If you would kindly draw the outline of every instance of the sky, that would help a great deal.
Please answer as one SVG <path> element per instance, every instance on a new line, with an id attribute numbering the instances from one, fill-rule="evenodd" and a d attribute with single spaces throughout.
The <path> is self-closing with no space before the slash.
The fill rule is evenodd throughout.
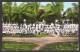
<path id="1" fill-rule="evenodd" d="M 77 3 L 78 5 L 78 2 L 64 2 L 64 11 L 68 8 L 72 7 L 72 3 Z M 49 2 L 41 2 L 41 5 L 46 5 L 47 3 L 51 3 Z"/>
<path id="2" fill-rule="evenodd" d="M 77 3 L 78 5 L 78 2 L 65 2 L 64 5 L 64 10 L 68 9 L 66 8 L 72 7 L 72 3 Z"/>
<path id="3" fill-rule="evenodd" d="M 72 7 L 72 3 L 77 3 L 78 5 L 78 2 L 64 2 L 64 12 L 67 8 L 71 8 Z M 52 2 L 41 2 L 40 4 L 45 6 L 47 4 Z M 23 2 L 16 2 L 18 5 L 22 3 Z"/>
<path id="4" fill-rule="evenodd" d="M 77 3 L 78 5 L 78 2 L 64 2 L 64 11 L 68 8 L 72 7 L 72 3 Z M 52 3 L 50 2 L 41 2 L 41 5 L 45 5 L 44 6 L 49 3 Z M 17 2 L 19 6 L 19 4 L 22 2 Z"/>

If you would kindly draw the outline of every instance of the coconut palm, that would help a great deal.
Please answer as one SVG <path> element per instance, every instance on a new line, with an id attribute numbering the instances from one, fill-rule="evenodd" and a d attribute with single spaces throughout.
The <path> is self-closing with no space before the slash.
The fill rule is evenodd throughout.
<path id="1" fill-rule="evenodd" d="M 11 11 L 12 7 L 11 9 L 12 3 L 10 2 L 5 2 L 3 5 L 3 21 L 5 22 L 9 22 L 10 24 L 11 18 Z"/>
<path id="2" fill-rule="evenodd" d="M 63 2 L 52 2 L 52 4 L 48 4 L 45 6 L 44 7 L 45 12 L 41 17 L 45 19 L 47 22 L 47 23 L 50 22 L 48 23 L 55 22 L 55 19 L 59 19 L 60 21 L 61 17 L 61 13 L 63 9 Z"/>
<path id="3" fill-rule="evenodd" d="M 80 5 L 73 3 L 72 5 L 74 6 L 71 8 L 69 8 L 66 10 L 64 15 L 67 17 L 64 17 L 74 21 L 74 23 L 78 23 L 78 12 L 79 14 L 78 10 L 79 12 L 79 7 L 78 6 Z"/>
<path id="4" fill-rule="evenodd" d="M 31 23 L 36 21 L 38 19 L 36 19 L 38 14 L 39 4 L 40 3 L 34 2 L 30 2 L 32 3 L 27 3 L 23 6 L 23 10 L 22 11 L 24 17 L 27 21 L 27 22 Z M 24 6 L 25 6 L 25 7 L 24 8 Z"/>

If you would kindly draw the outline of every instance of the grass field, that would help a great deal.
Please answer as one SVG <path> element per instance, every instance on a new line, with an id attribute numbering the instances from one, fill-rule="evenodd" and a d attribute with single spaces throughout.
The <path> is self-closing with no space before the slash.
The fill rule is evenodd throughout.
<path id="1" fill-rule="evenodd" d="M 30 37 L 25 38 L 27 37 L 3 37 L 3 50 L 37 50 L 35 48 L 40 48 L 38 50 L 78 50 L 78 42 L 77 44 L 78 38 L 76 37 L 41 37 L 43 38 L 36 37 L 38 38 Z M 12 42 L 13 41 L 15 42 Z M 65 42 L 66 42 L 66 43 L 65 44 Z M 41 46 L 43 47 L 40 47 Z"/>
<path id="2" fill-rule="evenodd" d="M 55 37 L 55 36 L 47 34 L 41 33 L 39 34 L 3 34 L 3 37 Z M 69 35 L 59 35 L 62 37 L 78 37 L 78 35 L 76 34 L 73 34 Z"/>
<path id="3" fill-rule="evenodd" d="M 59 43 L 49 44 L 40 49 L 41 50 L 78 50 L 79 46 L 78 48 L 78 43 L 74 42 L 64 43 L 66 42 L 62 43 Z M 15 51 L 20 50 L 18 51 L 23 50 L 31 50 L 36 47 L 39 46 L 33 43 L 22 43 L 10 42 L 4 42 L 3 45 L 3 49 L 10 50 L 17 50 Z"/>
<path id="4" fill-rule="evenodd" d="M 23 43 L 11 42 L 3 42 L 3 49 L 8 50 L 17 50 L 15 51 L 20 50 L 31 50 L 38 45 L 35 44 L 33 43 Z"/>
<path id="5" fill-rule="evenodd" d="M 3 37 L 48 37 L 50 35 L 46 34 L 40 33 L 42 34 L 13 34 L 15 35 L 11 34 L 3 34 Z"/>
<path id="6" fill-rule="evenodd" d="M 66 42 L 62 43 L 49 44 L 42 48 L 41 50 L 78 50 L 79 49 L 78 44 L 77 42 L 71 42 L 65 43 Z"/>

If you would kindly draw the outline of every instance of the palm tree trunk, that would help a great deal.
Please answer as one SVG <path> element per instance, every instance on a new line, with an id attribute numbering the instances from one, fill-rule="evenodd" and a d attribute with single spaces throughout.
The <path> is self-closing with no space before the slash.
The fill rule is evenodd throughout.
<path id="1" fill-rule="evenodd" d="M 10 12 L 9 15 L 9 24 L 11 21 L 11 5 L 9 11 Z"/>
<path id="2" fill-rule="evenodd" d="M 9 11 L 9 24 L 11 21 L 11 9 L 12 3 L 8 3 L 10 4 Z"/>
<path id="3" fill-rule="evenodd" d="M 37 19 L 37 16 L 38 18 L 37 11 L 37 0 L 35 0 L 35 7 L 36 9 L 33 9 L 36 11 L 34 11 Z M 37 20 L 37 21 L 38 21 L 39 20 Z"/>

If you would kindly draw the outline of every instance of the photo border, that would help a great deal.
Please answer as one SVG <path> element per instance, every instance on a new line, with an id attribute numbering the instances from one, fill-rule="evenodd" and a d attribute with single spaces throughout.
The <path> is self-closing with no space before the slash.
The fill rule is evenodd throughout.
<path id="1" fill-rule="evenodd" d="M 0 0 L 0 52 L 2 51 L 2 19 L 1 21 L 2 17 L 2 0 Z"/>
<path id="2" fill-rule="evenodd" d="M 7 50 L 3 51 L 2 48 L 2 19 L 1 21 L 3 13 L 2 12 L 2 2 L 53 2 L 51 1 L 56 2 L 79 2 L 79 12 L 78 16 L 79 16 L 78 18 L 79 22 L 78 20 L 79 24 L 79 29 L 78 38 L 79 46 L 80 46 L 80 3 L 79 0 L 66 0 L 62 1 L 62 0 L 61 1 L 57 0 L 2 0 L 4 1 L 0 0 L 0 52 L 6 52 L 10 52 L 8 51 L 10 50 Z M 42 50 L 38 51 L 21 51 L 23 52 L 79 52 L 80 51 L 80 47 L 79 48 L 79 51 L 74 51 L 76 50 L 71 51 L 70 49 L 70 51 L 66 50 L 62 51 L 58 50 L 54 51 L 48 50 L 50 51 L 40 51 Z M 19 51 L 10 51 L 11 52 L 21 52 Z"/>
<path id="3" fill-rule="evenodd" d="M 27 2 L 25 1 L 30 2 L 36 2 L 34 1 L 41 2 L 52 2 L 50 1 L 59 2 L 63 2 L 61 1 L 66 2 L 79 2 L 79 0 L 4 0 L 2 1 L 9 2 L 13 2 L 11 1 L 16 2 Z"/>

